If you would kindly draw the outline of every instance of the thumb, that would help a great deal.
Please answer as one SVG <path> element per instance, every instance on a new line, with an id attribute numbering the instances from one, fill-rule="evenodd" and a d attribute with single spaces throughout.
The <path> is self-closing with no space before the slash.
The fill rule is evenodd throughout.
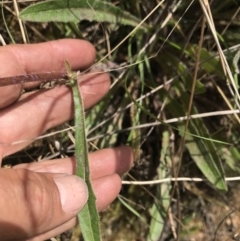
<path id="1" fill-rule="evenodd" d="M 25 240 L 51 230 L 65 223 L 74 217 L 81 209 L 87 201 L 88 193 L 87 188 L 83 180 L 76 176 L 64 174 L 38 173 L 23 169 L 0 169 L 0 240 Z"/>

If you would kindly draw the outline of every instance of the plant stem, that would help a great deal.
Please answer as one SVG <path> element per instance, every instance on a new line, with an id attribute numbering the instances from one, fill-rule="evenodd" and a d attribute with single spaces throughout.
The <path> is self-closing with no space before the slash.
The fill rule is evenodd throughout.
<path id="1" fill-rule="evenodd" d="M 5 77 L 0 78 L 0 87 L 5 86 L 17 84 L 22 84 L 28 82 L 38 82 L 43 83 L 50 82 L 55 80 L 59 82 L 60 83 L 66 83 L 69 79 L 68 73 L 66 72 L 45 72 L 43 73 L 36 73 L 20 75 L 15 76 Z"/>

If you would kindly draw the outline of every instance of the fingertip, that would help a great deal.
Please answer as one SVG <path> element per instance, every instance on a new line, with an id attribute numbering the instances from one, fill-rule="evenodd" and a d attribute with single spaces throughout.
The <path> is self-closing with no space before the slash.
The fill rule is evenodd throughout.
<path id="1" fill-rule="evenodd" d="M 118 160 L 116 168 L 117 173 L 120 175 L 122 175 L 127 172 L 131 169 L 134 163 L 134 155 L 133 150 L 130 146 L 124 145 L 122 146 L 116 147 L 113 149 L 117 160 Z"/>
<path id="2" fill-rule="evenodd" d="M 115 200 L 119 193 L 121 189 L 121 180 L 120 176 L 116 174 L 112 174 L 112 175 L 107 176 L 97 179 L 93 181 L 93 185 L 94 193 L 97 198 L 96 203 L 98 211 L 101 211 L 107 208 L 111 202 L 112 203 Z"/>
<path id="3" fill-rule="evenodd" d="M 0 171 L 0 193 L 1 195 L 0 204 L 5 208 L 0 210 L 0 223 L 5 225 L 0 225 L 0 240 L 26 240 L 34 236 L 44 233 L 61 225 L 73 218 L 84 205 L 87 201 L 88 193 L 85 183 L 79 178 L 75 176 L 63 174 L 57 174 L 37 173 L 29 171 L 25 169 L 8 169 Z"/>
<path id="4" fill-rule="evenodd" d="M 84 40 L 74 39 L 59 39 L 61 40 L 57 40 L 48 42 L 49 44 L 50 51 L 56 54 L 56 59 L 61 59 L 62 61 L 62 68 L 60 69 L 65 69 L 65 65 L 64 61 L 66 60 L 70 63 L 72 70 L 76 70 L 89 68 L 90 64 L 91 66 L 95 60 L 96 56 L 96 51 L 94 46 L 89 42 Z"/>
<path id="5" fill-rule="evenodd" d="M 85 183 L 82 179 L 77 176 L 69 175 L 65 175 L 60 177 L 54 179 L 54 180 L 56 184 L 60 195 L 60 199 L 63 211 L 66 213 L 72 213 L 72 215 L 76 215 L 83 207 L 86 203 L 88 198 L 88 189 Z"/>

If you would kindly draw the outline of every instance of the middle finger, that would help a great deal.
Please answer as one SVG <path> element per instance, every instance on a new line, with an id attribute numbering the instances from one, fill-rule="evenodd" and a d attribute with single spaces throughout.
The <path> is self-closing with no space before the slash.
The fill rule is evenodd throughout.
<path id="1" fill-rule="evenodd" d="M 94 179 L 110 175 L 116 173 L 121 175 L 130 169 L 133 163 L 133 154 L 131 148 L 127 146 L 120 146 L 122 147 L 104 149 L 89 154 L 90 166 L 91 174 L 91 178 Z M 37 162 L 39 163 L 20 164 L 13 167 L 14 168 L 25 168 L 29 170 L 38 172 L 57 173 L 64 173 L 72 175 L 75 174 L 75 170 L 76 166 L 75 158 L 65 158 L 61 159 L 57 159 L 48 161 Z"/>

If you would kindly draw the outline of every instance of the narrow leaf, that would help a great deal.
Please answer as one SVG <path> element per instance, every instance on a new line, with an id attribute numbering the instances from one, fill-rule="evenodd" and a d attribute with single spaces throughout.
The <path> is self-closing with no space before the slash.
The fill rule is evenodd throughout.
<path id="1" fill-rule="evenodd" d="M 88 157 L 88 151 L 86 139 L 85 128 L 85 120 L 83 103 L 79 89 L 77 79 L 77 75 L 72 73 L 71 72 L 70 67 L 67 62 L 66 65 L 68 72 L 69 81 L 68 85 L 72 88 L 74 104 L 75 116 L 75 122 L 76 130 L 75 134 L 76 146 L 76 160 L 77 164 L 76 175 L 82 178 L 86 182 L 88 189 L 89 196 L 87 202 L 83 208 L 78 215 L 80 227 L 85 241 L 101 241 L 100 233 L 99 222 L 99 217 L 97 212 L 96 203 L 96 198 L 93 191 L 90 179 L 90 173 Z"/>
<path id="2" fill-rule="evenodd" d="M 149 231 L 147 239 L 147 241 L 157 241 L 161 235 L 164 229 L 165 220 L 167 216 L 167 211 L 169 207 L 171 198 L 170 193 L 171 187 L 172 189 L 171 183 L 163 183 L 163 184 L 156 186 L 157 190 L 156 190 L 154 202 L 150 210 L 151 219 Z M 158 177 L 159 180 L 163 178 L 171 177 L 171 172 L 169 167 L 171 166 L 171 160 L 170 158 L 171 154 L 169 149 L 170 141 L 170 136 L 168 131 L 164 131 L 162 137 L 162 144 L 160 161 L 159 165 L 157 169 Z"/>
<path id="3" fill-rule="evenodd" d="M 217 154 L 217 149 L 214 142 L 209 134 L 207 129 L 201 119 L 191 119 L 188 128 L 186 132 L 186 140 L 185 144 L 192 158 L 196 164 L 208 180 L 217 188 L 221 190 L 227 190 L 227 186 L 225 182 L 224 175 L 224 171 L 220 157 Z M 182 100 L 181 107 L 178 100 L 172 99 L 169 104 L 169 108 L 174 115 L 180 116 L 184 114 L 182 106 L 183 104 L 187 108 L 189 101 L 189 97 L 184 88 L 180 83 L 179 86 L 179 91 L 181 91 L 181 102 Z M 179 133 L 182 137 L 184 133 L 184 128 L 183 124 L 179 124 L 178 128 L 180 129 Z M 198 113 L 196 108 L 192 107 L 192 113 Z M 189 133 L 195 133 L 193 135 Z"/>
<path id="4" fill-rule="evenodd" d="M 92 21 L 116 23 L 126 25 L 136 26 L 140 21 L 140 20 L 129 13 L 110 3 L 104 1 L 96 0 L 87 0 L 89 1 L 81 0 L 52 0 L 48 1 L 42 2 L 29 6 L 20 13 L 20 18 L 27 21 L 46 22 L 52 21 L 63 22 L 79 22 L 83 20 L 87 20 Z M 142 26 L 139 28 L 147 28 Z"/>
<path id="5" fill-rule="evenodd" d="M 213 185 L 217 188 L 221 190 L 227 190 L 227 187 L 224 178 L 224 173 L 220 158 L 219 157 L 216 153 L 216 149 L 214 146 L 213 142 L 209 141 L 205 141 L 203 140 L 186 134 L 186 142 L 185 144 L 192 158 L 195 162 L 196 164 L 202 172 Z M 194 130 L 196 132 L 198 127 L 199 128 L 204 128 L 204 126 L 199 127 L 194 125 L 195 120 L 190 124 L 189 128 Z M 183 125 L 178 127 L 183 129 L 184 129 Z M 202 131 L 204 129 L 201 129 L 201 133 Z"/>

